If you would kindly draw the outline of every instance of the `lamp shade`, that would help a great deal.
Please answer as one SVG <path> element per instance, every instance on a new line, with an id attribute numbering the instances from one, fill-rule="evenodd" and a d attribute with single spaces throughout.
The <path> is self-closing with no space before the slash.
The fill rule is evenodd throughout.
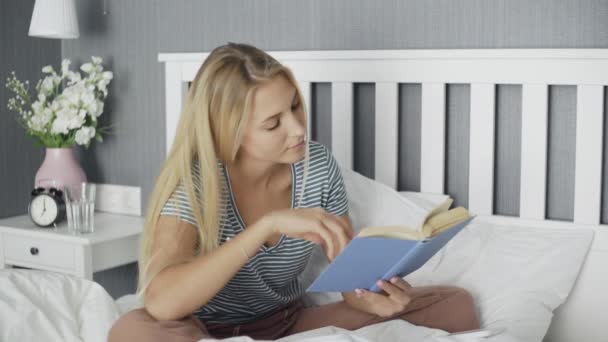
<path id="1" fill-rule="evenodd" d="M 36 0 L 34 7 L 29 29 L 29 36 L 48 38 L 57 38 L 61 39 L 72 38 L 79 38 L 79 33 L 78 24 L 74 0 Z"/>

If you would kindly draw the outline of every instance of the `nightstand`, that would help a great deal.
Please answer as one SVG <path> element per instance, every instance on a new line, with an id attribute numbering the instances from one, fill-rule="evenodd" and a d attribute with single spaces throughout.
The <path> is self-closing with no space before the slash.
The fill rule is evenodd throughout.
<path id="1" fill-rule="evenodd" d="M 95 212 L 94 222 L 95 231 L 89 234 L 73 235 L 67 231 L 67 224 L 65 220 L 54 228 L 41 228 L 36 226 L 27 215 L 16 216 L 0 219 L 0 269 L 14 266 L 18 266 L 70 274 L 93 281 L 93 273 L 137 261 L 139 248 L 139 239 L 143 229 L 144 217 L 102 212 Z"/>

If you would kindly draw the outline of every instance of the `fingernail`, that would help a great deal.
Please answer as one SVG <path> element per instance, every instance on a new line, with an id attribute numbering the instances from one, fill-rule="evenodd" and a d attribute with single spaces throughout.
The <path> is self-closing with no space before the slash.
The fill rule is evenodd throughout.
<path id="1" fill-rule="evenodd" d="M 363 292 L 359 289 L 355 289 L 355 292 L 357 297 L 361 297 L 362 293 Z"/>
<path id="2" fill-rule="evenodd" d="M 398 280 L 398 278 L 397 277 L 393 277 L 391 280 L 391 284 L 392 282 L 393 284 L 397 282 Z"/>
<path id="3" fill-rule="evenodd" d="M 383 281 L 382 280 L 378 280 L 377 283 L 378 286 L 382 286 L 383 285 Z"/>

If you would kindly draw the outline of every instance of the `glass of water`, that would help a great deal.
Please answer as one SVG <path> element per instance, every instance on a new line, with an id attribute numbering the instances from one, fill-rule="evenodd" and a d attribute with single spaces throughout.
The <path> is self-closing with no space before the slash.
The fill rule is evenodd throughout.
<path id="1" fill-rule="evenodd" d="M 66 208 L 67 221 L 68 225 L 68 231 L 73 234 L 77 234 L 90 233 L 94 232 L 94 211 L 96 186 L 92 183 L 83 182 L 78 185 L 66 186 L 63 191 Z"/>

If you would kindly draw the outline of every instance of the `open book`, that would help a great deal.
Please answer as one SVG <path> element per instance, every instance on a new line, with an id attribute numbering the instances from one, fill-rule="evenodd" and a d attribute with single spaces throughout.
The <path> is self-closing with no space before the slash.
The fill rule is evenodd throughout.
<path id="1" fill-rule="evenodd" d="M 430 215 L 419 229 L 401 226 L 365 227 L 357 235 L 308 288 L 306 292 L 350 292 L 357 288 L 363 288 L 373 292 L 381 292 L 380 288 L 376 285 L 376 281 L 380 279 L 388 280 L 394 276 L 402 277 L 418 269 L 423 265 L 474 218 L 465 207 L 459 207 L 447 210 L 452 201 L 447 206 L 439 207 Z"/>

